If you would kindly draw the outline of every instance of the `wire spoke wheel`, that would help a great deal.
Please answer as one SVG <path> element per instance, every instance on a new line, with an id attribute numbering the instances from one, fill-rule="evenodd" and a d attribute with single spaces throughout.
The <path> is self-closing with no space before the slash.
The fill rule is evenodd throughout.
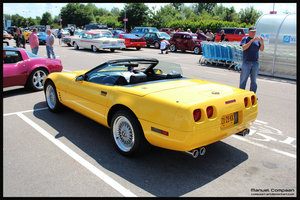
<path id="1" fill-rule="evenodd" d="M 114 139 L 117 145 L 120 149 L 121 150 L 125 152 L 128 152 L 133 148 L 135 140 L 134 134 L 134 130 L 132 125 L 130 121 L 124 116 L 120 116 L 116 118 L 113 124 L 113 133 Z"/>
<path id="2" fill-rule="evenodd" d="M 55 107 L 57 103 L 56 98 L 56 94 L 54 89 L 52 85 L 50 84 L 48 84 L 46 88 L 46 101 L 49 107 L 49 108 L 53 110 Z"/>

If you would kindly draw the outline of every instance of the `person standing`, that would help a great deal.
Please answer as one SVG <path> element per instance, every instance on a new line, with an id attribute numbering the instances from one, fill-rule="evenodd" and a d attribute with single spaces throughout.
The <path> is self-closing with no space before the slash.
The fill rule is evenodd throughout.
<path id="1" fill-rule="evenodd" d="M 70 32 L 70 36 L 74 36 L 75 31 L 73 26 L 72 26 L 69 32 Z"/>
<path id="2" fill-rule="evenodd" d="M 61 45 L 62 35 L 62 31 L 60 27 L 57 34 L 57 36 L 59 40 L 59 45 Z"/>
<path id="3" fill-rule="evenodd" d="M 258 74 L 259 68 L 259 50 L 262 51 L 264 50 L 264 41 L 263 37 L 260 37 L 255 35 L 256 31 L 255 27 L 250 27 L 249 30 L 249 36 L 247 37 L 243 37 L 240 44 L 242 46 L 243 52 L 243 58 L 242 69 L 240 75 L 240 83 L 239 87 L 242 89 L 245 89 L 249 75 L 250 75 L 251 84 L 250 85 L 250 91 L 253 91 L 255 94 L 257 90 L 257 86 L 256 79 Z"/>
<path id="4" fill-rule="evenodd" d="M 221 30 L 221 37 L 220 42 L 226 41 L 225 40 L 226 35 L 224 30 Z"/>
<path id="5" fill-rule="evenodd" d="M 39 47 L 39 40 L 37 34 L 37 28 L 33 28 L 33 30 L 31 34 L 29 36 L 29 42 L 32 52 L 32 53 L 37 55 Z"/>
<path id="6" fill-rule="evenodd" d="M 50 54 L 52 54 L 52 58 L 55 59 L 56 59 L 56 58 L 53 48 L 55 38 L 54 37 L 49 28 L 47 31 L 48 37 L 47 35 L 46 45 L 46 49 L 48 58 L 51 58 Z"/>
<path id="7" fill-rule="evenodd" d="M 21 28 L 19 28 L 21 27 L 17 28 L 16 33 L 14 36 L 14 38 L 16 42 L 16 47 L 20 47 L 21 41 Z"/>

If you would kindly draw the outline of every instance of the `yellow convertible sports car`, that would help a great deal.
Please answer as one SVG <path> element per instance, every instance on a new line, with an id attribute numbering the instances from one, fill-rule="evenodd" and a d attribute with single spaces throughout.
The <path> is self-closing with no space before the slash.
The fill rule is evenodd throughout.
<path id="1" fill-rule="evenodd" d="M 249 133 L 249 128 L 256 118 L 258 110 L 257 99 L 253 92 L 209 81 L 186 78 L 174 70 L 171 65 L 164 66 L 155 59 L 124 59 L 108 61 L 90 70 L 70 72 L 50 73 L 44 81 L 44 90 L 47 105 L 52 112 L 62 111 L 66 106 L 96 121 L 110 129 L 113 143 L 117 150 L 122 154 L 128 156 L 138 155 L 148 150 L 151 145 L 173 150 L 186 152 L 195 157 L 205 154 L 205 146 L 223 139 L 233 134 L 239 134 L 244 135 Z"/>

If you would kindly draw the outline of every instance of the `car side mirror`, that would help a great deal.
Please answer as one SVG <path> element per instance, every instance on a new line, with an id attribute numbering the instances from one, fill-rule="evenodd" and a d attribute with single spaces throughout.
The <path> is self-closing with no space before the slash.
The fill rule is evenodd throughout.
<path id="1" fill-rule="evenodd" d="M 84 73 L 83 75 L 79 75 L 78 78 L 77 76 L 75 80 L 78 81 L 84 81 L 86 77 L 86 75 Z"/>

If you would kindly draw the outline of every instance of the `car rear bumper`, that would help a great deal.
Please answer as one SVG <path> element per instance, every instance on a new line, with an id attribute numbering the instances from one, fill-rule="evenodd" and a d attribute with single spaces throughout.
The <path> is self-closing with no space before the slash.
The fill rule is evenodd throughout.
<path id="1" fill-rule="evenodd" d="M 225 128 L 221 128 L 220 124 L 221 124 L 220 120 L 212 125 L 207 123 L 200 128 L 194 128 L 193 131 L 184 131 L 176 130 L 156 124 L 147 121 L 141 120 L 140 121 L 144 131 L 145 136 L 149 143 L 155 146 L 168 149 L 180 151 L 188 151 L 204 146 L 208 145 L 221 140 L 232 135 L 240 132 L 250 127 L 255 120 L 257 116 L 257 109 L 256 111 L 246 115 L 241 111 L 240 122 L 235 125 L 230 126 Z M 151 130 L 151 126 L 152 127 L 159 130 L 163 130 L 168 132 L 168 136 Z"/>
<path id="2" fill-rule="evenodd" d="M 104 44 L 102 45 L 98 45 L 98 48 L 101 49 L 119 49 L 126 48 L 125 44 Z"/>

